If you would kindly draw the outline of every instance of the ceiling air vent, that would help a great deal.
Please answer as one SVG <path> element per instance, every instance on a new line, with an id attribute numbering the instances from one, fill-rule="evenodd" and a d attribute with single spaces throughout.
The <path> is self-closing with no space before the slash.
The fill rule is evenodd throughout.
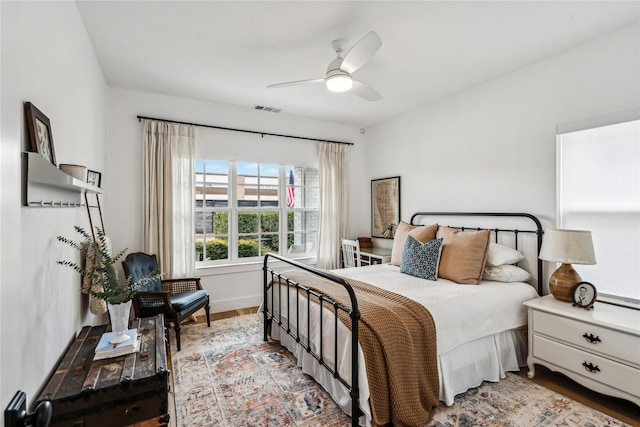
<path id="1" fill-rule="evenodd" d="M 264 111 L 269 112 L 278 113 L 282 110 L 281 109 L 273 107 L 262 106 L 260 105 L 255 105 L 254 108 L 256 110 Z"/>

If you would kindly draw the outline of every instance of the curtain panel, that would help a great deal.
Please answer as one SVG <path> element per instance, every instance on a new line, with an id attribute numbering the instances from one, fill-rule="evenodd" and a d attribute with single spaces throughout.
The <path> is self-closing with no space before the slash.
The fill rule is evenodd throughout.
<path id="1" fill-rule="evenodd" d="M 195 143 L 197 132 L 196 126 L 163 122 L 145 119 L 143 134 L 143 251 L 150 254 L 156 254 L 163 272 L 169 277 L 192 277 L 195 272 L 195 227 L 194 223 L 195 171 Z"/>
<path id="2" fill-rule="evenodd" d="M 340 251 L 341 239 L 346 236 L 347 228 L 348 200 L 348 146 L 344 144 L 330 143 L 319 143 L 319 150 L 320 197 L 317 266 L 324 269 L 332 269 L 340 267 Z"/>

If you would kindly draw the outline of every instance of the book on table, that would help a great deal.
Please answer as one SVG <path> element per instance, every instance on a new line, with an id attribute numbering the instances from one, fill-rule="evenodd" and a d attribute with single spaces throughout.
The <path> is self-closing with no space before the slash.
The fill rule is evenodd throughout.
<path id="1" fill-rule="evenodd" d="M 130 338 L 128 340 L 118 344 L 111 344 L 110 341 L 113 337 L 113 332 L 105 332 L 100 339 L 97 346 L 96 345 L 94 360 L 98 360 L 125 355 L 139 351 L 140 343 L 138 337 L 137 329 L 130 329 L 125 332 Z"/>

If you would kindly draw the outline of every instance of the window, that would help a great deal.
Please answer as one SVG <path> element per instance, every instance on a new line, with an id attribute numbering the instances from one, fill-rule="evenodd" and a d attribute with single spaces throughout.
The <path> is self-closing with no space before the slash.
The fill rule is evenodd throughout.
<path id="1" fill-rule="evenodd" d="M 291 165 L 281 165 L 269 163 L 236 162 L 196 159 L 196 201 L 195 212 L 196 234 L 196 265 L 213 265 L 259 259 L 267 253 L 276 253 L 293 257 L 308 256 L 315 253 L 317 237 L 319 189 L 318 169 Z"/>
<path id="2" fill-rule="evenodd" d="M 596 286 L 599 300 L 612 296 L 637 303 L 640 298 L 640 289 L 638 285 L 640 250 L 640 121 L 636 120 L 616 124 L 576 130 L 558 135 L 558 228 L 591 230 L 592 234 L 597 265 L 573 265 L 584 280 L 591 282 Z"/>

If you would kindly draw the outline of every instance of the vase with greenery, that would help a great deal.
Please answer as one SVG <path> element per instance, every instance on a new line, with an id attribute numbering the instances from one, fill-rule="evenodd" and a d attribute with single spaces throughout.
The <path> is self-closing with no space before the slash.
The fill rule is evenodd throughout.
<path id="1" fill-rule="evenodd" d="M 115 267 L 116 262 L 125 254 L 126 248 L 112 255 L 109 242 L 102 229 L 96 227 L 96 239 L 80 226 L 73 227 L 84 239 L 83 241 L 75 241 L 62 236 L 57 236 L 58 240 L 70 246 L 78 251 L 82 260 L 88 260 L 87 264 L 83 266 L 78 262 L 66 260 L 56 262 L 59 264 L 71 268 L 82 276 L 88 278 L 92 285 L 89 291 L 90 295 L 106 302 L 110 314 L 114 339 L 110 341 L 113 345 L 130 339 L 125 333 L 128 325 L 128 321 L 132 299 L 140 288 L 161 276 L 159 269 L 155 271 L 150 275 L 134 283 L 129 276 L 124 281 L 119 280 L 118 273 Z"/>

